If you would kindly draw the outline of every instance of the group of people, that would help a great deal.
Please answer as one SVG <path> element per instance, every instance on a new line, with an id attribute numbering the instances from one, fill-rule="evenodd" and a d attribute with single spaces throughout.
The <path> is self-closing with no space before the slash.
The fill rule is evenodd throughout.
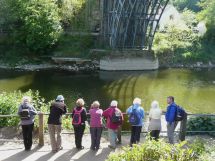
<path id="1" fill-rule="evenodd" d="M 118 102 L 114 99 L 110 104 L 110 105 L 107 109 L 103 111 L 100 107 L 100 103 L 98 101 L 94 101 L 91 105 L 89 112 L 90 118 L 91 150 L 98 150 L 100 147 L 100 143 L 102 132 L 104 127 L 104 123 L 103 119 L 107 120 L 105 126 L 108 130 L 108 138 L 110 143 L 109 148 L 116 149 L 116 144 L 121 142 L 121 138 L 118 135 L 118 131 L 121 130 L 121 126 L 124 120 L 122 111 L 118 107 Z M 62 124 L 62 115 L 67 113 L 67 107 L 64 102 L 64 98 L 62 95 L 58 95 L 54 102 L 50 105 L 50 111 L 48 119 L 48 129 L 49 133 L 52 152 L 56 152 L 63 149 L 62 144 L 61 136 Z M 25 150 L 30 150 L 32 145 L 32 133 L 34 126 L 34 115 L 38 114 L 38 113 L 31 103 L 31 98 L 27 96 L 24 96 L 21 105 L 19 106 L 18 113 L 20 115 L 24 142 Z M 133 144 L 138 144 L 140 141 L 140 136 L 142 129 L 143 125 L 143 121 L 145 116 L 143 107 L 141 105 L 141 98 L 135 98 L 131 106 L 126 110 L 126 114 L 128 114 L 128 120 L 131 125 L 131 131 L 130 146 L 132 147 Z M 82 144 L 82 139 L 87 122 L 87 111 L 84 106 L 85 104 L 84 100 L 81 98 L 76 101 L 76 105 L 72 110 L 71 118 L 72 116 L 72 124 L 74 131 L 76 148 L 80 150 L 85 148 Z M 148 129 L 150 134 L 150 138 L 153 139 L 158 140 L 161 129 L 161 118 L 162 112 L 157 101 L 153 101 L 151 104 L 151 108 L 149 114 L 149 124 Z M 167 131 L 169 143 L 174 144 L 174 130 L 177 124 L 175 120 L 177 113 L 177 106 L 174 102 L 174 97 L 170 95 L 167 99 L 168 104 L 167 109 L 165 116 L 167 123 Z"/>

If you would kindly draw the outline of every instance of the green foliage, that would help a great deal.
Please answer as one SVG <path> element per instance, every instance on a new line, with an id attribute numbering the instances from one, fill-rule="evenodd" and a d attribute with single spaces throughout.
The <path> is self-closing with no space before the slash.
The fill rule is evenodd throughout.
<path id="1" fill-rule="evenodd" d="M 93 37 L 89 35 L 79 36 L 80 35 L 73 36 L 68 34 L 64 34 L 60 39 L 58 44 L 56 48 L 54 50 L 55 55 L 58 56 L 62 56 L 79 57 L 87 57 L 90 49 L 93 48 L 94 44 Z"/>
<path id="2" fill-rule="evenodd" d="M 12 44 L 15 44 L 21 47 L 25 48 L 31 52 L 38 53 L 42 53 L 48 48 L 54 45 L 58 39 L 62 31 L 60 22 L 60 18 L 58 12 L 58 8 L 56 4 L 53 0 L 18 0 L 14 1 L 8 0 L 2 0 L 1 4 L 5 4 L 0 7 L 0 14 L 4 16 L 1 17 L 1 25 L 6 29 L 10 29 L 10 36 L 12 40 Z"/>
<path id="3" fill-rule="evenodd" d="M 194 117 L 189 119 L 187 123 L 187 131 L 215 131 L 215 118 L 213 117 L 209 117 L 209 116 L 207 117 Z M 206 132 L 204 133 L 197 133 L 199 132 L 193 134 L 208 134 L 212 136 L 215 136 L 215 133 Z M 189 133 L 192 134 L 194 133 Z"/>
<path id="4" fill-rule="evenodd" d="M 171 0 L 171 3 L 175 6 L 181 11 L 185 9 L 186 8 L 196 12 L 200 10 L 200 9 L 197 4 L 200 0 Z"/>
<path id="5" fill-rule="evenodd" d="M 178 144 L 172 145 L 161 140 L 157 142 L 155 141 L 145 140 L 147 141 L 140 145 L 136 145 L 132 148 L 128 147 L 124 147 L 123 146 L 122 151 L 123 152 L 110 154 L 107 160 L 108 161 L 153 161 L 179 161 L 177 160 L 184 161 L 197 161 L 199 153 L 200 151 L 195 152 L 192 148 L 192 146 L 187 147 L 186 142 L 182 142 Z"/>
<path id="6" fill-rule="evenodd" d="M 64 25 L 68 25 L 71 24 L 72 19 L 78 14 L 83 7 L 86 2 L 86 0 L 57 0 L 57 2 L 59 10 L 59 14 L 61 18 L 61 20 Z"/>
<path id="7" fill-rule="evenodd" d="M 198 13 L 198 17 L 201 21 L 202 20 L 206 22 L 207 29 L 207 32 L 204 38 L 206 41 L 207 42 L 211 43 L 211 44 L 215 45 L 215 1 L 213 0 L 202 0 L 199 4 L 199 6 L 203 9 Z"/>
<path id="8" fill-rule="evenodd" d="M 191 11 L 192 10 L 185 9 L 184 11 L 183 9 L 182 16 L 182 20 L 184 20 L 185 24 L 191 29 L 193 30 L 196 26 L 198 23 L 197 17 L 195 12 Z"/>
<path id="9" fill-rule="evenodd" d="M 1 107 L 0 111 L 1 115 L 6 115 L 17 114 L 19 105 L 21 104 L 22 98 L 24 96 L 30 96 L 32 99 L 33 106 L 38 110 L 43 112 L 47 112 L 47 105 L 49 104 L 46 104 L 44 98 L 43 98 L 40 96 L 38 91 L 34 92 L 30 90 L 24 93 L 23 93 L 20 91 L 15 91 L 10 93 L 2 92 L 0 95 L 0 107 Z M 0 127 L 9 126 L 17 126 L 20 120 L 19 117 L 6 117 L 4 118 L 0 118 Z M 36 127 L 38 124 L 36 120 L 36 122 Z"/>
<path id="10" fill-rule="evenodd" d="M 209 142 L 205 143 L 205 144 L 209 145 L 205 147 L 205 149 L 201 155 L 200 154 L 199 161 L 214 161 L 215 155 L 215 146 L 214 142 Z"/>
<path id="11" fill-rule="evenodd" d="M 67 116 L 69 117 L 64 117 L 62 121 L 62 126 L 64 129 L 73 130 L 72 121 L 71 117 Z"/>
<path id="12" fill-rule="evenodd" d="M 191 47 L 198 37 L 197 38 L 197 34 L 193 33 L 193 31 L 189 28 L 185 26 L 177 27 L 174 25 L 168 25 L 170 26 L 166 26 L 165 30 L 158 33 L 155 36 L 153 50 L 154 50 L 156 54 L 163 53 L 168 52 L 166 53 L 171 53 L 174 55 L 177 49 L 187 49 L 185 48 Z"/>

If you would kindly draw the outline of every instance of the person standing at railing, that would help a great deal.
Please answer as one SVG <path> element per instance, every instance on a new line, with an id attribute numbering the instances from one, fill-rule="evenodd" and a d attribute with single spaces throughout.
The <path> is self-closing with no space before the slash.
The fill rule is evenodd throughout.
<path id="1" fill-rule="evenodd" d="M 65 103 L 64 102 L 64 97 L 62 95 L 58 95 L 55 101 L 51 104 L 50 109 L 50 113 L 48 119 L 48 129 L 50 137 L 51 146 L 52 148 L 52 152 L 55 153 L 58 151 L 63 149 L 62 144 L 61 138 L 62 122 L 62 115 L 66 113 L 67 111 L 67 107 Z M 57 134 L 57 139 L 55 135 L 55 134 Z"/>
<path id="2" fill-rule="evenodd" d="M 174 144 L 174 131 L 177 125 L 177 121 L 175 121 L 176 115 L 177 106 L 174 101 L 174 97 L 173 96 L 169 96 L 168 98 L 167 96 L 167 105 L 168 103 L 167 110 L 165 116 L 167 123 L 167 133 L 168 139 L 170 144 Z"/>
<path id="3" fill-rule="evenodd" d="M 131 126 L 131 131 L 130 146 L 132 147 L 133 144 L 138 144 L 140 141 L 140 134 L 142 129 L 144 116 L 144 110 L 142 106 L 141 108 L 141 99 L 139 98 L 135 98 L 133 101 L 133 105 L 131 106 L 127 109 L 127 113 L 129 116 L 129 123 L 130 123 L 132 127 Z"/>
<path id="4" fill-rule="evenodd" d="M 82 100 L 81 98 L 76 101 L 76 107 L 73 109 L 72 114 L 72 124 L 74 129 L 75 139 L 75 144 L 77 149 L 79 150 L 84 149 L 84 146 L 82 146 L 82 139 L 84 132 L 86 124 L 85 122 L 87 121 L 87 114 L 86 110 L 84 106 L 85 103 L 83 99 Z"/>
<path id="5" fill-rule="evenodd" d="M 159 106 L 159 103 L 157 101 L 153 101 L 151 104 L 151 108 L 149 114 L 149 125 L 148 129 L 150 132 L 150 136 L 151 138 L 156 140 L 156 142 L 159 138 L 159 136 L 161 129 L 161 119 L 162 111 Z"/>
<path id="6" fill-rule="evenodd" d="M 102 118 L 103 110 L 98 107 L 100 107 L 100 103 L 98 101 L 94 101 L 92 105 L 91 104 L 91 109 L 89 110 L 90 116 L 90 127 L 91 141 L 91 145 L 90 149 L 93 150 L 98 150 L 100 147 L 100 143 L 103 126 L 102 128 Z"/>
<path id="7" fill-rule="evenodd" d="M 103 112 L 103 116 L 107 119 L 107 125 L 109 138 L 110 144 L 108 147 L 112 149 L 115 149 L 116 147 L 116 143 L 118 130 L 120 126 L 121 126 L 123 121 L 123 117 L 122 113 L 118 107 L 116 106 L 118 106 L 118 102 L 115 100 L 113 100 L 110 105 L 110 107 L 109 107 Z"/>
<path id="8" fill-rule="evenodd" d="M 32 144 L 32 135 L 34 127 L 34 117 L 37 113 L 36 109 L 35 109 L 31 103 L 31 97 L 27 96 L 25 96 L 22 98 L 22 102 L 18 109 L 18 115 L 20 116 L 21 120 L 22 129 L 24 142 L 25 149 L 26 151 L 31 150 Z"/>

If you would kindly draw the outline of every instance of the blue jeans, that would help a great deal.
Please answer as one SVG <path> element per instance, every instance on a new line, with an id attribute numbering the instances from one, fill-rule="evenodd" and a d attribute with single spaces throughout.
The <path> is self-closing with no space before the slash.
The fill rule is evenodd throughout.
<path id="1" fill-rule="evenodd" d="M 109 138 L 110 144 L 112 147 L 116 147 L 117 131 L 118 130 L 108 129 Z"/>

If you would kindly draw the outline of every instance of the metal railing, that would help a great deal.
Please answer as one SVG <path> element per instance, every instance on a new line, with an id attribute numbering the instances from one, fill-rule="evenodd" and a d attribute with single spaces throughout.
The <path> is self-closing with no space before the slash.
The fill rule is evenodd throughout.
<path id="1" fill-rule="evenodd" d="M 179 131 L 174 131 L 178 133 L 179 133 L 179 140 L 183 141 L 185 138 L 187 132 L 192 133 L 215 133 L 215 131 L 187 131 L 186 129 L 187 121 L 187 117 L 185 117 L 185 119 L 181 121 L 181 122 L 180 126 Z M 48 113 L 40 113 L 39 115 L 38 113 L 39 121 L 39 128 L 38 126 L 39 132 L 39 145 L 42 146 L 44 145 L 44 116 L 49 115 Z M 204 117 L 215 117 L 215 114 L 187 114 L 187 116 Z M 0 118 L 11 117 L 18 117 L 18 115 L 16 114 L 12 114 L 10 115 L 0 115 Z M 121 138 L 121 133 L 130 133 L 130 131 L 120 131 L 120 133 L 118 134 Z M 64 134 L 72 134 L 72 132 L 64 132 Z M 64 115 L 70 115 L 73 113 L 67 113 Z M 147 131 L 143 131 L 142 133 L 148 133 Z M 161 131 L 161 133 L 166 133 L 166 131 Z M 123 115 L 128 115 L 125 113 L 123 113 Z M 147 111 L 145 114 L 146 115 L 148 115 Z M 5 139 L 8 141 L 9 141 L 9 139 Z M 89 112 L 87 115 L 89 116 Z M 164 112 L 163 115 L 165 114 Z"/>

